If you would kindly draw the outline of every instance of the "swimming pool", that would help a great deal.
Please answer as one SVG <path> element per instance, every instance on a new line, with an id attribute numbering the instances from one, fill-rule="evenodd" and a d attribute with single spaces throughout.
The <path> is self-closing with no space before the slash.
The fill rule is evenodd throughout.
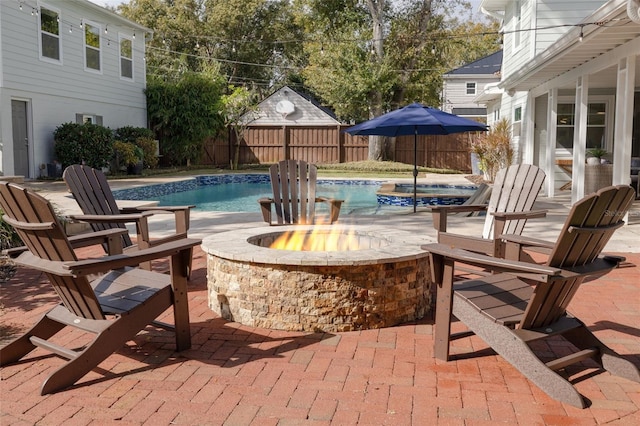
<path id="1" fill-rule="evenodd" d="M 197 210 L 204 211 L 247 212 L 259 212 L 260 208 L 257 200 L 262 197 L 271 197 L 270 177 L 266 174 L 234 174 L 226 175 L 199 176 L 187 180 L 113 191 L 116 199 L 127 200 L 157 200 L 160 206 L 195 205 Z M 386 181 L 348 179 L 318 179 L 317 196 L 346 200 L 342 205 L 341 214 L 382 214 L 406 211 L 406 207 L 413 205 L 412 193 L 408 192 L 403 196 L 381 196 L 379 190 Z M 473 185 L 462 187 L 463 194 L 457 194 L 453 198 L 439 199 L 432 197 L 418 197 L 418 206 L 424 206 L 438 204 L 461 204 L 475 188 Z M 456 188 L 449 185 L 418 185 L 421 192 L 432 191 L 437 188 L 436 192 L 442 192 L 442 188 Z M 320 203 L 319 210 L 326 208 L 325 203 Z"/>

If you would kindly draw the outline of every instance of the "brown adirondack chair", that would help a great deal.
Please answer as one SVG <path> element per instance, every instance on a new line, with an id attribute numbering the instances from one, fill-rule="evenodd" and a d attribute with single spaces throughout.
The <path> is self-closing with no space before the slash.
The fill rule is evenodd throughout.
<path id="1" fill-rule="evenodd" d="M 106 178 L 102 171 L 83 165 L 73 165 L 66 168 L 63 174 L 63 178 L 84 214 L 80 215 L 70 215 L 71 219 L 88 222 L 94 231 L 98 231 L 115 228 L 126 229 L 125 223 L 135 223 L 137 236 L 135 245 L 127 232 L 122 234 L 124 251 L 148 248 L 157 245 L 186 238 L 189 227 L 190 211 L 194 206 L 133 207 L 129 208 L 119 208 Z M 175 214 L 175 234 L 164 237 L 152 239 L 149 232 L 148 217 L 155 214 Z M 145 269 L 151 269 L 148 262 L 142 265 Z M 188 270 L 191 271 L 191 263 Z"/>
<path id="2" fill-rule="evenodd" d="M 496 238 L 503 233 L 520 235 L 528 219 L 545 217 L 547 211 L 535 211 L 531 210 L 545 179 L 545 174 L 538 166 L 519 164 L 500 170 L 496 176 L 488 204 L 449 206 L 432 206 L 433 227 L 438 231 L 438 242 L 452 246 L 494 255 L 500 257 L 503 247 Z M 447 233 L 447 218 L 450 213 L 474 212 L 485 211 L 486 215 L 483 232 L 480 237 Z"/>
<path id="3" fill-rule="evenodd" d="M 169 308 L 173 307 L 175 326 L 160 325 L 174 328 L 176 335 L 176 350 L 181 351 L 191 347 L 187 289 L 187 269 L 193 247 L 200 244 L 200 240 L 185 238 L 122 255 L 122 235 L 127 231 L 118 228 L 105 230 L 76 237 L 72 244 L 67 237 L 50 204 L 41 196 L 14 184 L 0 182 L 0 205 L 5 212 L 3 219 L 15 228 L 28 249 L 15 259 L 18 265 L 44 272 L 63 302 L 48 311 L 29 331 L 0 349 L 0 366 L 20 360 L 38 346 L 69 360 L 45 379 L 41 389 L 43 395 L 61 390 L 72 385 Z M 80 348 L 64 347 L 49 340 L 53 336 L 67 326 L 95 334 L 95 339 Z M 74 248 L 103 243 L 108 245 L 110 254 L 101 258 L 81 260 L 75 255 Z M 141 262 L 170 257 L 171 271 L 170 275 L 145 270 L 135 267 Z"/>
<path id="4" fill-rule="evenodd" d="M 316 196 L 317 167 L 304 161 L 284 160 L 270 166 L 270 174 L 273 197 L 259 199 L 262 214 L 265 222 L 272 224 L 272 206 L 275 211 L 277 224 L 310 224 L 316 222 L 316 203 L 320 202 L 329 203 L 329 220 L 331 224 L 337 220 L 343 200 L 330 199 Z"/>
<path id="5" fill-rule="evenodd" d="M 436 308 L 435 357 L 444 360 L 449 360 L 449 344 L 451 340 L 475 334 L 484 340 L 488 345 L 552 398 L 584 409 L 585 401 L 569 381 L 555 371 L 592 357 L 600 366 L 613 374 L 640 382 L 640 372 L 634 364 L 622 358 L 593 335 L 581 321 L 566 311 L 571 300 L 586 277 L 602 275 L 616 267 L 623 258 L 601 255 L 602 250 L 616 229 L 623 225 L 623 217 L 629 208 L 635 195 L 633 190 L 629 185 L 605 188 L 581 200 L 573 206 L 546 263 L 542 265 L 500 259 L 436 243 L 423 246 L 430 254 L 433 281 L 438 284 Z M 575 353 L 544 363 L 528 345 L 535 341 L 557 335 L 563 336 L 577 348 Z M 494 270 L 493 275 L 454 283 L 454 271 L 458 264 L 471 265 Z M 505 236 L 509 250 L 513 253 L 525 249 L 529 243 L 526 238 Z M 452 314 L 464 323 L 469 331 L 452 335 L 450 324 Z"/>

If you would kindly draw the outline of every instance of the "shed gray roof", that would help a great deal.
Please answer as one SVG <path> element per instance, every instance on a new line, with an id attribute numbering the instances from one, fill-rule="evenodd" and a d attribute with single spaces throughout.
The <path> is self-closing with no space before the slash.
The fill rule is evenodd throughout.
<path id="1" fill-rule="evenodd" d="M 500 50 L 492 54 L 448 72 L 447 74 L 484 74 L 493 75 L 499 72 L 501 69 L 503 55 L 503 51 Z"/>

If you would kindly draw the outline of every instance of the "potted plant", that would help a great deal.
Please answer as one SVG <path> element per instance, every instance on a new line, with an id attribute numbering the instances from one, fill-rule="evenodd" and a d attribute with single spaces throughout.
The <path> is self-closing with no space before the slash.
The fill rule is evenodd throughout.
<path id="1" fill-rule="evenodd" d="M 600 164 L 605 162 L 606 161 L 603 157 L 609 153 L 604 149 L 600 148 L 592 148 L 587 151 L 588 156 L 586 160 L 587 160 L 587 164 L 594 165 Z"/>
<path id="2" fill-rule="evenodd" d="M 601 148 L 592 148 L 587 151 L 587 163 L 584 172 L 584 186 L 585 194 L 589 194 L 612 184 L 613 169 L 613 165 L 608 162 L 604 157 L 607 153 L 607 151 Z"/>
<path id="3" fill-rule="evenodd" d="M 132 143 L 120 141 L 115 141 L 113 145 L 114 149 L 114 159 L 115 165 L 114 170 L 124 171 L 126 170 L 128 174 L 140 174 L 142 171 L 142 164 L 143 152 L 141 148 Z"/>
<path id="4" fill-rule="evenodd" d="M 510 121 L 504 118 L 494 123 L 489 132 L 478 135 L 471 143 L 471 153 L 477 155 L 479 162 L 479 168 L 483 171 L 485 180 L 492 183 L 498 171 L 503 168 L 507 167 L 513 163 L 514 152 L 511 143 L 511 126 Z"/>

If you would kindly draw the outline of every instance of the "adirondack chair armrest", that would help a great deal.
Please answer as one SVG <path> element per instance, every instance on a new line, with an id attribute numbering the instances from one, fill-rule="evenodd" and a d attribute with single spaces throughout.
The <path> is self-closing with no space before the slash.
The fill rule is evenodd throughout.
<path id="1" fill-rule="evenodd" d="M 621 262 L 625 260 L 624 256 L 608 255 L 602 255 L 592 262 L 584 266 L 567 268 L 564 269 L 561 274 L 563 276 L 585 276 L 600 275 L 618 267 Z"/>
<path id="2" fill-rule="evenodd" d="M 438 232 L 438 242 L 452 248 L 458 248 L 484 254 L 491 255 L 495 254 L 495 241 L 493 240 L 478 237 L 442 232 Z"/>
<path id="3" fill-rule="evenodd" d="M 128 233 L 126 229 L 114 229 L 116 228 L 94 232 L 91 232 L 68 237 L 68 241 L 74 249 L 105 243 L 108 245 L 110 254 L 117 254 L 122 253 L 123 247 L 122 249 L 121 239 L 115 237 Z M 26 246 L 20 246 L 3 250 L 1 254 L 14 258 L 29 250 Z"/>
<path id="4" fill-rule="evenodd" d="M 448 213 L 468 213 L 480 211 L 486 211 L 488 206 L 485 204 L 470 204 L 468 205 L 458 205 L 436 206 L 432 206 L 431 209 L 433 221 L 433 227 L 439 232 L 446 232 Z"/>
<path id="5" fill-rule="evenodd" d="M 495 240 L 498 236 L 502 234 L 506 226 L 508 220 L 525 220 L 537 218 L 542 218 L 546 217 L 547 211 L 545 210 L 535 210 L 537 211 L 529 210 L 531 211 L 515 212 L 494 212 L 490 213 L 494 216 L 495 222 L 494 221 L 493 237 Z"/>
<path id="6" fill-rule="evenodd" d="M 511 220 L 529 219 L 538 218 L 542 218 L 546 217 L 547 210 L 529 210 L 531 211 L 517 212 L 494 212 L 490 213 L 495 217 L 495 220 L 504 220 L 502 221 Z"/>
<path id="7" fill-rule="evenodd" d="M 152 247 L 128 252 L 124 254 L 106 256 L 96 259 L 89 259 L 72 262 L 60 262 L 62 269 L 75 276 L 84 276 L 103 272 L 128 266 L 136 266 L 142 263 L 157 259 L 174 256 L 181 253 L 190 255 L 192 247 L 201 244 L 202 239 L 184 238 L 179 240 L 170 242 Z"/>
<path id="8" fill-rule="evenodd" d="M 504 272 L 539 282 L 546 282 L 562 273 L 562 269 L 531 263 L 502 259 L 448 246 L 444 244 L 436 243 L 421 246 L 422 249 L 430 253 L 431 263 L 431 275 L 434 282 L 442 282 L 444 271 L 444 265 L 446 261 L 460 262 L 469 265 L 491 270 L 495 272 Z"/>
<path id="9" fill-rule="evenodd" d="M 153 215 L 158 214 L 174 214 L 175 218 L 176 234 L 186 233 L 190 226 L 190 210 L 196 206 L 194 205 L 187 205 L 185 206 L 164 206 L 160 207 L 156 206 L 126 207 L 120 209 L 120 212 L 124 214 L 149 213 Z"/>
<path id="10" fill-rule="evenodd" d="M 147 212 L 149 211 L 155 214 L 160 214 L 173 213 L 177 211 L 190 211 L 190 209 L 195 208 L 195 205 L 187 205 L 185 206 L 150 206 L 128 207 L 124 207 L 120 208 L 120 212 L 124 214 L 132 214 L 142 212 Z"/>
<path id="11" fill-rule="evenodd" d="M 263 197 L 258 200 L 259 203 L 261 208 L 261 211 L 264 221 L 270 224 L 271 224 L 271 214 L 272 212 L 271 205 L 276 201 L 272 198 Z"/>
<path id="12" fill-rule="evenodd" d="M 144 220 L 154 214 L 150 212 L 141 212 L 143 213 L 129 214 L 105 215 L 70 215 L 69 218 L 76 221 L 86 222 L 109 223 L 135 223 Z"/>
<path id="13" fill-rule="evenodd" d="M 316 197 L 315 202 L 322 202 L 330 204 L 330 223 L 334 223 L 338 219 L 342 203 L 344 202 L 344 200 L 338 199 L 333 199 L 325 197 Z"/>

